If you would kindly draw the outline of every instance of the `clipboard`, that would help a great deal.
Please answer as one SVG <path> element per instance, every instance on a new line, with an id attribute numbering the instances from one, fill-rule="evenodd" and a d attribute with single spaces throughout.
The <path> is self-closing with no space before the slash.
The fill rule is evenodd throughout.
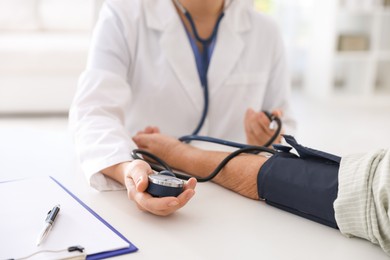
<path id="1" fill-rule="evenodd" d="M 0 251 L 0 259 L 22 258 L 38 252 L 47 250 L 56 252 L 42 252 L 27 259 L 64 259 L 71 258 L 102 259 L 134 252 L 139 249 L 105 220 L 96 213 L 56 179 L 52 177 L 44 178 L 35 178 L 4 182 L 0 182 L 0 208 L 1 212 L 0 219 L 0 239 L 2 243 Z M 43 227 L 46 214 L 55 204 L 61 204 L 61 209 L 50 233 L 42 245 L 36 247 L 36 239 Z M 68 252 L 66 248 L 79 245 L 85 248 L 84 252 Z"/>

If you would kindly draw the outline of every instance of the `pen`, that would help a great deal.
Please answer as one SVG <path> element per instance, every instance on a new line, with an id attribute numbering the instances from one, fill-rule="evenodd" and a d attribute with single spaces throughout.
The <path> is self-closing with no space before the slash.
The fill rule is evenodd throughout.
<path id="1" fill-rule="evenodd" d="M 55 206 L 49 211 L 45 220 L 45 225 L 42 231 L 37 240 L 37 246 L 39 246 L 48 234 L 50 231 L 53 225 L 57 215 L 59 213 L 60 209 L 60 205 L 59 204 Z"/>

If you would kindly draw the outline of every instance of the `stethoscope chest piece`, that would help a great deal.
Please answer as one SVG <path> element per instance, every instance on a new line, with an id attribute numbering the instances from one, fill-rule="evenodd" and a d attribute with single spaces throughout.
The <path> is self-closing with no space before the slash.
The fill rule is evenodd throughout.
<path id="1" fill-rule="evenodd" d="M 181 194 L 184 188 L 184 181 L 176 177 L 171 173 L 168 171 L 163 171 L 157 174 L 152 174 L 148 175 L 149 183 L 148 187 L 146 191 L 150 194 L 155 197 L 164 197 L 173 196 L 175 197 Z"/>

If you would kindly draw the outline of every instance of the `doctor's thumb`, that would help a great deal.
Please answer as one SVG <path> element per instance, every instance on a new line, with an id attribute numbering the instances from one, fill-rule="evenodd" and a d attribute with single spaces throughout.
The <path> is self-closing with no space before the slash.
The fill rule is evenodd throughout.
<path id="1" fill-rule="evenodd" d="M 283 111 L 280 109 L 276 109 L 272 111 L 272 114 L 277 117 L 281 118 L 283 115 Z"/>
<path id="2" fill-rule="evenodd" d="M 140 176 L 136 181 L 136 190 L 139 192 L 145 192 L 148 186 L 148 178 L 144 176 Z"/>

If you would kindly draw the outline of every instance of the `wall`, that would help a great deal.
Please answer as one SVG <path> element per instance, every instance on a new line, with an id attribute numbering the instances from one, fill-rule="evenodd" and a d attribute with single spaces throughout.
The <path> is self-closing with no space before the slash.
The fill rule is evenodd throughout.
<path id="1" fill-rule="evenodd" d="M 53 113 L 65 113 L 68 109 L 76 87 L 78 77 L 85 65 L 89 43 L 90 33 L 96 14 L 96 1 L 87 0 L 0 0 L 0 114 Z"/>

